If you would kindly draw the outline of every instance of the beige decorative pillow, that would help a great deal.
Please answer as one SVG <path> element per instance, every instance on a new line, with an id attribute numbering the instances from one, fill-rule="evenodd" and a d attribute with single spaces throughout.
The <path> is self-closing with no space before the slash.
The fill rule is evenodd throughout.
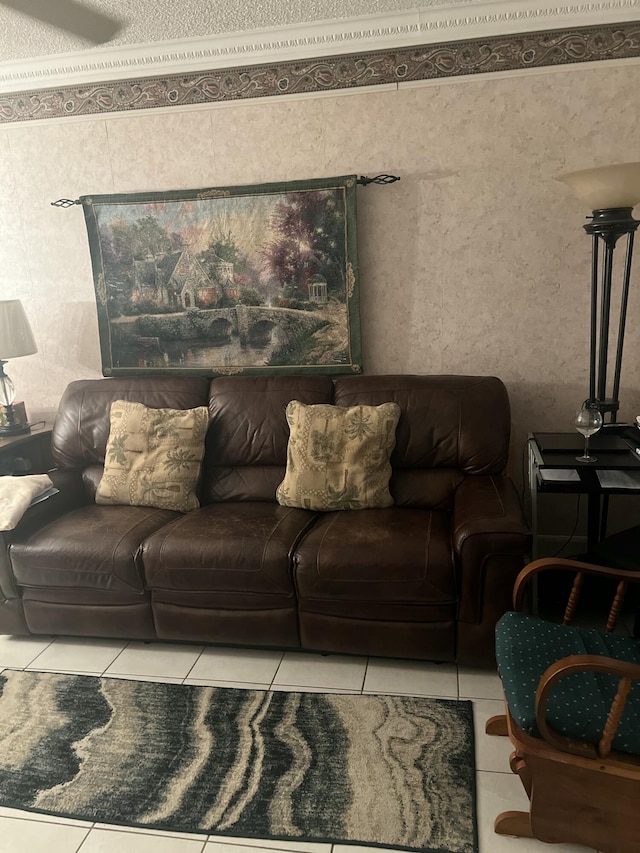
<path id="1" fill-rule="evenodd" d="M 6 475 L 0 477 L 0 531 L 7 531 L 15 528 L 30 505 L 35 499 L 48 493 L 57 491 L 47 474 L 19 476 Z"/>
<path id="2" fill-rule="evenodd" d="M 276 497 L 281 505 L 324 511 L 390 507 L 394 503 L 388 488 L 391 474 L 390 456 L 395 445 L 395 432 L 400 414 L 400 407 L 395 403 L 385 403 L 377 407 L 361 405 L 348 408 L 323 404 L 308 405 L 295 400 L 287 404 L 286 415 L 290 430 L 285 478 L 277 488 Z"/>
<path id="3" fill-rule="evenodd" d="M 182 410 L 149 408 L 139 403 L 118 400 L 111 404 L 109 436 L 106 449 L 104 473 L 96 491 L 96 503 L 148 506 L 185 512 L 200 507 L 195 491 L 204 450 L 204 441 L 208 425 L 208 411 L 206 407 Z"/>

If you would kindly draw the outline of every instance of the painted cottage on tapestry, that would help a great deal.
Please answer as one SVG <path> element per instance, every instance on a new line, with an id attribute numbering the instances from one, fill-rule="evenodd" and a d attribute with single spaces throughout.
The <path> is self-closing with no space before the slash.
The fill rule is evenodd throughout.
<path id="1" fill-rule="evenodd" d="M 233 265 L 212 253 L 207 256 L 204 262 L 199 261 L 187 246 L 179 251 L 169 253 L 149 254 L 144 260 L 134 261 L 134 288 L 132 294 L 132 300 L 137 303 L 145 301 L 151 302 L 158 306 L 166 306 L 178 311 L 194 307 L 206 308 L 216 304 L 225 293 L 233 296 L 234 280 Z"/>

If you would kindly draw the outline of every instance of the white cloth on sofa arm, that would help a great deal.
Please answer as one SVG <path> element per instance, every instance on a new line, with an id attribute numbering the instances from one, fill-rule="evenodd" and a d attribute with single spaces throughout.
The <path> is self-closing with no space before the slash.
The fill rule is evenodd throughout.
<path id="1" fill-rule="evenodd" d="M 33 500 L 44 494 L 47 490 L 52 489 L 53 483 L 47 474 L 18 476 L 0 476 L 0 532 L 14 529 Z"/>

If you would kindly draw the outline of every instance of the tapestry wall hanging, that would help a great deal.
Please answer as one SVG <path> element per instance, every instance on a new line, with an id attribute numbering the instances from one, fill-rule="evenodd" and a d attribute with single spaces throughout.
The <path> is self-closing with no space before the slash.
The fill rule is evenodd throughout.
<path id="1" fill-rule="evenodd" d="M 176 372 L 211 375 L 239 373 L 349 373 L 361 371 L 356 215 L 356 175 L 335 178 L 223 188 L 80 197 L 86 223 L 94 275 L 103 373 L 107 376 Z"/>

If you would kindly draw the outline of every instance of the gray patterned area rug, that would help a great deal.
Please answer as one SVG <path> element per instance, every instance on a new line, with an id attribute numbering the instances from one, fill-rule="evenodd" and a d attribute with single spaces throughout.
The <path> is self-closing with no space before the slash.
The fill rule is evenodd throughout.
<path id="1" fill-rule="evenodd" d="M 0 677 L 0 805 L 99 822 L 268 839 L 333 842 L 451 853 L 477 853 L 472 703 L 400 696 L 271 692 L 183 685 L 72 675 L 5 670 Z"/>

